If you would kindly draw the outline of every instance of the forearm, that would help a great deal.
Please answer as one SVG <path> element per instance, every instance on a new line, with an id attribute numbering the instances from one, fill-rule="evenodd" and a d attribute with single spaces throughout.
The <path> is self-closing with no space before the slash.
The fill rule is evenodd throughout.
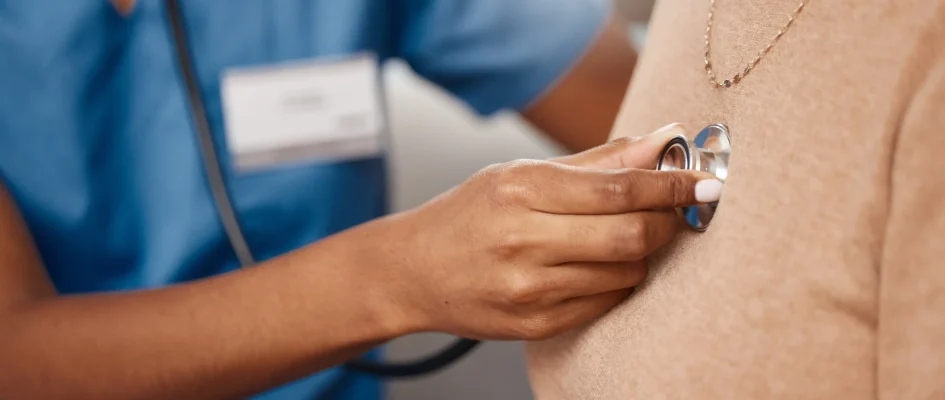
<path id="1" fill-rule="evenodd" d="M 51 298 L 28 303 L 0 317 L 0 398 L 44 399 L 216 399 L 242 397 L 345 361 L 380 343 L 406 332 L 384 291 L 368 281 L 356 249 L 345 248 L 349 245 L 331 239 L 252 268 L 205 280 L 157 290 Z"/>

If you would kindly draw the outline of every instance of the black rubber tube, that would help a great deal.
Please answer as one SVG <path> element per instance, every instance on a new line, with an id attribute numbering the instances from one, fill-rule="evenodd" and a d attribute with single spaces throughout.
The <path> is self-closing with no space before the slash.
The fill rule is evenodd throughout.
<path id="1" fill-rule="evenodd" d="M 459 338 L 452 345 L 439 353 L 427 358 L 403 363 L 381 363 L 364 360 L 357 360 L 350 362 L 345 365 L 348 369 L 381 377 L 390 378 L 412 378 L 438 371 L 452 364 L 477 347 L 481 342 L 477 340 Z"/>
<path id="2" fill-rule="evenodd" d="M 205 162 L 211 164 L 208 169 L 219 168 L 218 161 L 213 151 L 212 132 L 204 111 L 204 106 L 198 83 L 194 64 L 189 47 L 179 2 L 175 0 L 166 0 L 165 4 L 173 35 L 179 66 L 187 88 L 191 109 L 196 127 L 200 136 L 204 150 L 211 155 Z M 430 357 L 406 363 L 381 363 L 364 360 L 355 360 L 344 365 L 351 370 L 387 378 L 410 378 L 431 373 L 446 367 L 455 362 L 479 345 L 479 341 L 460 338 L 449 347 Z M 225 202 L 217 204 L 220 209 L 232 213 L 229 202 L 229 193 L 224 191 L 218 197 Z M 253 262 L 243 260 L 252 258 L 248 248 L 244 251 L 249 255 L 240 259 L 244 266 Z M 237 221 L 234 230 L 239 231 Z M 240 255 L 239 248 L 233 249 Z"/>

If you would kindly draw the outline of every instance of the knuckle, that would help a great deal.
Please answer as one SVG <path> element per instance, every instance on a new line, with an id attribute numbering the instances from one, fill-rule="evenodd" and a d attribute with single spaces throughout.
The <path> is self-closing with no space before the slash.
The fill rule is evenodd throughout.
<path id="1" fill-rule="evenodd" d="M 642 258 L 645 254 L 649 244 L 649 238 L 647 234 L 647 226 L 642 218 L 630 218 L 627 219 L 622 226 L 613 237 L 614 253 L 618 256 L 625 260 L 637 260 Z"/>
<path id="2" fill-rule="evenodd" d="M 623 136 L 612 140 L 608 143 L 612 146 L 628 146 L 635 143 L 639 141 L 640 137 L 628 136 Z"/>
<path id="3" fill-rule="evenodd" d="M 493 253 L 502 259 L 509 260 L 516 259 L 529 248 L 529 242 L 522 233 L 515 231 L 509 231 L 500 235 L 493 247 Z"/>
<path id="4" fill-rule="evenodd" d="M 506 178 L 493 187 L 493 194 L 495 199 L 501 204 L 522 204 L 529 196 L 531 191 L 529 187 L 521 182 L 507 179 Z"/>
<path id="5" fill-rule="evenodd" d="M 493 171 L 491 183 L 492 183 L 492 194 L 494 199 L 501 204 L 521 204 L 533 194 L 533 188 L 531 184 L 529 175 L 536 169 L 536 163 L 526 160 L 519 160 L 504 164 L 500 167 L 496 167 Z"/>
<path id="6" fill-rule="evenodd" d="M 664 189 L 669 195 L 672 200 L 674 205 L 678 205 L 687 203 L 690 196 L 690 192 L 692 189 L 688 187 L 688 181 L 681 174 L 675 173 L 665 175 L 664 185 Z"/>
<path id="7" fill-rule="evenodd" d="M 629 148 L 635 145 L 639 140 L 639 138 L 630 136 L 625 136 L 618 138 L 614 139 L 600 146 L 599 149 L 615 152 L 624 151 Z"/>
<path id="8" fill-rule="evenodd" d="M 541 288 L 536 279 L 529 275 L 521 272 L 517 272 L 510 275 L 507 280 L 507 284 L 505 294 L 505 298 L 508 303 L 514 305 L 525 305 L 532 304 L 540 300 L 542 293 Z"/>
<path id="9" fill-rule="evenodd" d="M 615 173 L 605 180 L 603 184 L 600 188 L 600 196 L 606 203 L 619 203 L 624 202 L 631 197 L 630 195 L 633 185 L 632 179 L 626 174 Z"/>
<path id="10" fill-rule="evenodd" d="M 522 159 L 518 159 L 513 161 L 506 163 L 506 175 L 519 179 L 524 178 L 533 173 L 538 169 L 540 169 L 547 162 L 540 160 Z"/>
<path id="11" fill-rule="evenodd" d="M 487 182 L 493 182 L 500 178 L 503 174 L 507 167 L 506 163 L 495 163 L 487 166 L 478 171 L 474 177 L 480 180 Z"/>

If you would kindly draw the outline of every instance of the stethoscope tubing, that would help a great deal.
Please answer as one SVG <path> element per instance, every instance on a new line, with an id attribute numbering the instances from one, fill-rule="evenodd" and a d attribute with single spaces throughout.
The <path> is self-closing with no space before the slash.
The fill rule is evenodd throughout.
<path id="1" fill-rule="evenodd" d="M 239 223 L 224 176 L 214 144 L 212 131 L 207 117 L 191 51 L 189 47 L 181 7 L 178 0 L 165 0 L 165 5 L 173 36 L 180 71 L 186 87 L 192 119 L 198 134 L 201 154 L 205 172 L 217 210 L 229 241 L 241 266 L 245 268 L 255 264 L 254 257 Z M 344 366 L 350 370 L 386 378 L 410 378 L 435 372 L 452 364 L 476 348 L 481 342 L 473 339 L 458 338 L 453 344 L 433 356 L 403 363 L 386 363 L 360 359 L 347 362 Z"/>

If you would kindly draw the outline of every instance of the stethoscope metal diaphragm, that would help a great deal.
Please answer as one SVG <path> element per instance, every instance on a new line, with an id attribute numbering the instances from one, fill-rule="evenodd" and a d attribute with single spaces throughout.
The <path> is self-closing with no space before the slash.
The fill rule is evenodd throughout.
<path id="1" fill-rule="evenodd" d="M 700 171 L 712 174 L 724 183 L 727 177 L 729 156 L 732 150 L 729 131 L 725 125 L 719 124 L 714 124 L 706 127 L 691 141 L 681 135 L 670 140 L 664 148 L 657 165 L 657 170 L 663 171 L 686 170 Z M 714 215 L 719 202 L 712 203 L 682 208 L 679 210 L 691 228 L 697 231 L 705 231 Z"/>

